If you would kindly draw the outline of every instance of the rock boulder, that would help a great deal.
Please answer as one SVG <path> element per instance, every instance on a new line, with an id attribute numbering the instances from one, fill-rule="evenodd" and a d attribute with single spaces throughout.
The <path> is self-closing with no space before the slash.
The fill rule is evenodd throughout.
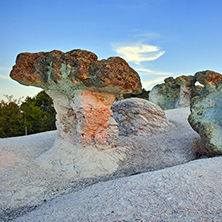
<path id="1" fill-rule="evenodd" d="M 191 113 L 188 120 L 193 129 L 198 132 L 201 138 L 205 145 L 205 155 L 210 156 L 222 154 L 222 117 L 221 119 L 222 113 L 222 76 L 218 73 L 211 71 L 207 70 L 207 71 L 198 72 L 194 75 L 197 81 L 204 85 L 199 91 L 199 95 L 195 97 L 191 100 Z"/>
<path id="2" fill-rule="evenodd" d="M 113 117 L 118 124 L 119 132 L 120 135 L 125 136 L 139 135 L 156 133 L 165 131 L 171 125 L 166 118 L 164 111 L 158 106 L 153 103 L 148 101 L 144 99 L 136 98 L 130 98 L 114 103 L 111 108 L 113 112 Z"/>
<path id="3" fill-rule="evenodd" d="M 210 70 L 205 70 L 207 71 L 202 71 L 195 73 L 194 78 L 195 76 L 196 81 L 197 81 L 203 85 L 205 87 L 201 87 L 199 91 L 198 89 L 198 94 L 201 95 L 207 95 L 212 92 L 216 92 L 217 91 L 218 83 L 222 80 L 222 76 L 221 74 Z"/>

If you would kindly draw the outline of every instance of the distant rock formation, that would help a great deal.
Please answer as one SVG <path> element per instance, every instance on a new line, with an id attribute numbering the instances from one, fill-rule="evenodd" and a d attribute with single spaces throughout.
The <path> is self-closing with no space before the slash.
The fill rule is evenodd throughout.
<path id="1" fill-rule="evenodd" d="M 198 132 L 201 138 L 205 145 L 206 150 L 205 151 L 205 155 L 211 156 L 213 155 L 222 154 L 222 80 L 222 75 L 218 73 L 211 71 L 207 70 L 207 71 L 198 72 L 194 75 L 197 81 L 204 85 L 199 91 L 198 95 L 191 99 L 191 113 L 188 120 L 192 128 L 197 132 Z"/>
<path id="2" fill-rule="evenodd" d="M 201 87 L 198 91 L 198 94 L 203 96 L 206 95 L 207 95 L 212 92 L 216 92 L 218 87 L 218 83 L 219 85 L 222 83 L 220 83 L 222 79 L 222 75 L 221 74 L 210 70 L 205 70 L 207 71 L 202 71 L 195 73 L 194 77 L 196 80 L 197 81 L 203 85 L 205 87 Z"/>
<path id="3" fill-rule="evenodd" d="M 182 75 L 184 76 L 180 76 L 175 79 L 172 77 L 167 78 L 163 81 L 166 83 L 155 85 L 150 92 L 149 96 L 149 100 L 154 103 L 161 107 L 163 110 L 170 109 L 184 107 L 186 107 L 190 105 L 190 100 L 193 95 L 196 94 L 196 88 L 195 84 L 196 80 L 193 76 L 188 76 Z"/>
<path id="4" fill-rule="evenodd" d="M 50 52 L 28 53 L 22 53 L 17 56 L 16 63 L 10 74 L 11 78 L 24 85 L 30 85 L 43 88 L 48 95 L 52 97 L 57 114 L 57 121 L 58 137 L 53 148 L 39 157 L 38 162 L 43 166 L 57 168 L 67 170 L 74 170 L 78 173 L 85 175 L 109 173 L 115 171 L 122 156 L 116 150 L 118 139 L 118 129 L 117 124 L 112 117 L 112 112 L 110 108 L 117 94 L 130 93 L 140 93 L 142 89 L 139 75 L 128 65 L 126 61 L 119 57 L 111 57 L 106 60 L 97 61 L 97 56 L 91 52 L 77 49 L 65 53 L 55 50 Z"/>
<path id="5" fill-rule="evenodd" d="M 162 132 L 169 128 L 171 125 L 166 118 L 164 111 L 158 106 L 153 103 L 143 99 L 137 98 L 130 98 L 114 103 L 111 108 L 113 112 L 113 117 L 116 121 L 118 123 L 119 133 L 122 136 L 141 135 Z"/>

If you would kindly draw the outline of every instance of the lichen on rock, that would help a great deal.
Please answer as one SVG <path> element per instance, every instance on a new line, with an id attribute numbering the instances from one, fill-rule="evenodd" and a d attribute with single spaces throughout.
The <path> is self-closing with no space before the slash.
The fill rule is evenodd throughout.
<path id="1" fill-rule="evenodd" d="M 30 85 L 42 88 L 45 90 L 56 90 L 63 91 L 72 95 L 72 91 L 78 89 L 84 89 L 117 94 L 122 93 L 141 93 L 141 85 L 140 78 L 136 71 L 129 66 L 126 61 L 119 57 L 111 57 L 106 60 L 105 59 L 98 61 L 97 57 L 94 53 L 84 50 L 76 49 L 65 53 L 55 50 L 50 52 L 28 53 L 22 53 L 17 56 L 16 63 L 10 74 L 11 78 L 24 85 Z"/>

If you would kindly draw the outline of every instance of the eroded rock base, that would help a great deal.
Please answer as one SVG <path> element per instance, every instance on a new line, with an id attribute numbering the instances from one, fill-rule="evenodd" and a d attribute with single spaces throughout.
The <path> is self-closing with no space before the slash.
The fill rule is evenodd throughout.
<path id="1" fill-rule="evenodd" d="M 54 105 L 57 112 L 57 121 L 58 137 L 53 147 L 48 152 L 41 155 L 37 161 L 42 167 L 53 168 L 64 170 L 73 171 L 73 173 L 82 177 L 101 175 L 114 172 L 118 168 L 118 163 L 122 158 L 123 154 L 117 153 L 118 133 L 119 133 L 117 124 L 112 117 L 112 112 L 110 107 L 115 98 L 115 94 L 96 92 L 88 90 L 81 90 L 77 91 L 72 98 L 61 92 L 51 90 L 46 92 L 54 99 Z"/>
<path id="2" fill-rule="evenodd" d="M 74 176 L 79 177 L 85 177 L 83 178 L 89 177 L 105 175 L 110 174 L 116 171 L 119 167 L 120 161 L 124 159 L 124 152 L 120 153 L 118 149 L 116 148 L 105 150 L 99 150 L 94 146 L 91 145 L 83 147 L 79 144 L 74 145 L 63 141 L 65 140 L 57 140 L 53 147 L 36 159 L 36 161 L 42 168 L 53 169 L 65 172 L 70 173 Z"/>

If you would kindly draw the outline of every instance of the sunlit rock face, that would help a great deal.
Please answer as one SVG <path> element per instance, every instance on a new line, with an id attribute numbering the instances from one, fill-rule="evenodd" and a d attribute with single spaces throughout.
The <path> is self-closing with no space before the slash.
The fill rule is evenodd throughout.
<path id="1" fill-rule="evenodd" d="M 149 95 L 149 100 L 154 103 L 161 107 L 163 110 L 170 109 L 184 107 L 186 107 L 190 105 L 190 100 L 193 95 L 195 95 L 197 90 L 195 85 L 196 79 L 192 76 L 188 76 L 182 75 L 184 76 L 180 76 L 175 79 L 171 77 L 165 79 L 163 84 L 159 84 L 153 87 Z"/>
<path id="2" fill-rule="evenodd" d="M 142 88 L 139 75 L 120 57 L 113 57 L 98 61 L 97 57 L 94 53 L 79 49 L 64 53 L 56 50 L 50 52 L 28 53 L 22 53 L 17 56 L 16 63 L 10 74 L 11 78 L 24 85 L 30 85 L 42 88 L 52 97 L 57 114 L 57 121 L 58 137 L 53 148 L 46 153 L 39 157 L 37 161 L 43 166 L 57 168 L 67 170 L 73 170 L 78 174 L 85 176 L 99 175 L 115 171 L 122 156 L 116 149 L 118 141 L 118 125 L 112 117 L 112 112 L 110 108 L 117 94 L 128 93 L 140 93 Z"/>
<path id="3" fill-rule="evenodd" d="M 50 90 L 46 92 L 55 100 L 54 105 L 57 112 L 57 127 L 60 138 L 67 140 L 74 144 L 78 143 L 85 144 L 95 144 L 98 148 L 100 144 L 102 149 L 115 147 L 117 143 L 118 137 L 118 130 L 117 125 L 111 116 L 112 112 L 110 107 L 115 98 L 115 94 L 107 93 L 103 93 L 94 91 L 86 90 L 82 90 L 76 91 L 75 96 L 71 102 L 66 95 L 56 91 Z"/>
<path id="4" fill-rule="evenodd" d="M 207 70 L 207 71 L 198 72 L 194 75 L 197 81 L 204 85 L 199 91 L 198 96 L 195 96 L 191 101 L 191 113 L 188 120 L 192 128 L 197 132 L 198 132 L 205 145 L 205 154 L 209 156 L 217 155 L 222 153 L 222 80 L 222 75 L 218 73 L 211 71 Z"/>

